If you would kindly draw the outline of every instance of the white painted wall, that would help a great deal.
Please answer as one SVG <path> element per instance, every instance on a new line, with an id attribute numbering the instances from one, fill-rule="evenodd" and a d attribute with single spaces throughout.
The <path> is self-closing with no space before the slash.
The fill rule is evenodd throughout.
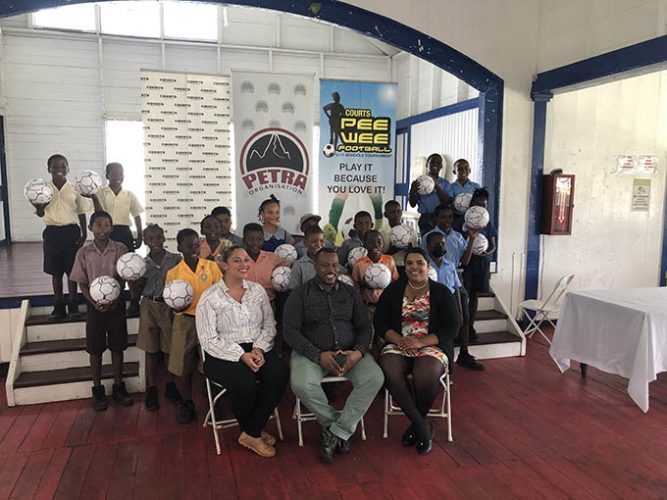
<path id="1" fill-rule="evenodd" d="M 553 99 L 548 112 L 545 169 L 563 168 L 565 173 L 575 175 L 574 221 L 571 236 L 543 236 L 542 257 L 542 291 L 548 293 L 559 277 L 570 272 L 575 273 L 572 289 L 591 289 L 658 286 L 659 282 L 667 154 L 667 70 L 559 95 Z M 659 154 L 660 164 L 657 174 L 637 177 L 651 178 L 650 212 L 631 212 L 632 183 L 636 176 L 614 173 L 618 154 Z"/>

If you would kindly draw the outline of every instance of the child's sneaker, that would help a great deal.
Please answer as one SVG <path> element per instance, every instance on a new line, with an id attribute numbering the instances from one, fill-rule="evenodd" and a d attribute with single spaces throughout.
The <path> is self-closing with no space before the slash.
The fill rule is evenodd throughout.
<path id="1" fill-rule="evenodd" d="M 106 397 L 105 388 L 102 384 L 98 386 L 92 386 L 92 397 L 93 407 L 95 411 L 104 411 L 108 408 Z"/>
<path id="2" fill-rule="evenodd" d="M 165 399 L 174 404 L 182 403 L 182 398 L 176 386 L 173 382 L 167 382 L 164 395 Z"/>
<path id="3" fill-rule="evenodd" d="M 54 308 L 51 314 L 51 319 L 57 321 L 63 320 L 67 318 L 67 313 L 66 308 L 64 303 L 58 302 L 54 304 Z"/>
<path id="4" fill-rule="evenodd" d="M 131 406 L 134 402 L 127 392 L 125 387 L 125 383 L 121 381 L 121 384 L 113 384 L 112 399 L 122 406 Z"/>
<path id="5" fill-rule="evenodd" d="M 70 318 L 73 319 L 78 319 L 81 317 L 78 304 L 74 302 L 70 302 L 67 306 L 67 312 Z"/>
<path id="6" fill-rule="evenodd" d="M 196 411 L 193 400 L 187 400 L 182 403 L 180 409 L 177 421 L 180 424 L 188 424 L 196 419 Z"/>
<path id="7" fill-rule="evenodd" d="M 159 409 L 159 405 L 158 394 L 157 386 L 152 386 L 147 389 L 145 396 L 145 409 L 148 411 L 155 411 Z"/>

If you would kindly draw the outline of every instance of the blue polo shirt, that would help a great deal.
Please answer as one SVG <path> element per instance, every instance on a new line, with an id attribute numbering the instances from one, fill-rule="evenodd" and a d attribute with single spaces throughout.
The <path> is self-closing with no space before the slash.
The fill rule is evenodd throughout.
<path id="1" fill-rule="evenodd" d="M 440 199 L 434 188 L 434 191 L 427 195 L 419 195 L 417 207 L 420 214 L 433 214 L 435 210 L 441 203 Z M 437 182 L 442 188 L 447 195 L 451 198 L 452 196 L 451 184 L 442 177 L 438 177 Z"/>
<path id="2" fill-rule="evenodd" d="M 456 268 L 456 266 L 445 258 L 442 258 L 439 267 L 431 257 L 429 257 L 430 266 L 437 272 L 437 281 L 445 286 L 453 293 L 462 286 Z"/>
<path id="3" fill-rule="evenodd" d="M 446 252 L 445 259 L 453 263 L 458 268 L 462 256 L 465 252 L 467 247 L 467 242 L 462 234 L 452 229 L 447 233 L 437 227 L 424 235 L 421 240 L 421 247 L 428 252 L 427 247 L 427 238 L 430 233 L 437 232 L 445 235 L 446 240 L 445 242 Z"/>
<path id="4" fill-rule="evenodd" d="M 461 185 L 458 180 L 457 180 L 450 184 L 453 198 L 462 193 L 466 193 L 473 194 L 475 190 L 481 188 L 479 184 L 473 181 L 468 180 L 465 185 Z"/>

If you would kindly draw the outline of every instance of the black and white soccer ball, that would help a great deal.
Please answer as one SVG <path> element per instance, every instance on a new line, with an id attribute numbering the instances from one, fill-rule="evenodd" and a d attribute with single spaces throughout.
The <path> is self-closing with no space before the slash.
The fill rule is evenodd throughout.
<path id="1" fill-rule="evenodd" d="M 454 200 L 454 208 L 460 213 L 465 213 L 469 207 L 472 199 L 472 193 L 459 193 Z"/>
<path id="2" fill-rule="evenodd" d="M 352 249 L 348 254 L 347 260 L 348 264 L 352 267 L 356 264 L 358 260 L 368 255 L 368 250 L 364 247 L 360 246 Z"/>
<path id="3" fill-rule="evenodd" d="M 412 239 L 412 235 L 409 229 L 405 226 L 401 225 L 398 225 L 391 228 L 389 239 L 391 245 L 397 248 L 403 249 L 408 247 Z"/>
<path id="4" fill-rule="evenodd" d="M 94 279 L 89 286 L 89 292 L 92 299 L 97 303 L 103 305 L 107 305 L 112 303 L 120 297 L 121 289 L 117 280 L 110 276 L 101 276 Z"/>
<path id="5" fill-rule="evenodd" d="M 119 258 L 116 264 L 116 269 L 119 276 L 127 281 L 135 281 L 141 278 L 145 275 L 147 269 L 145 260 L 139 255 L 133 252 L 128 252 Z"/>
<path id="6" fill-rule="evenodd" d="M 391 272 L 388 267 L 380 263 L 374 263 L 366 269 L 364 276 L 364 280 L 368 287 L 375 289 L 384 289 L 391 283 Z"/>
<path id="7" fill-rule="evenodd" d="M 94 171 L 90 170 L 85 170 L 76 180 L 76 189 L 83 195 L 90 196 L 96 194 L 103 185 L 102 179 L 98 173 Z"/>
<path id="8" fill-rule="evenodd" d="M 184 309 L 192 303 L 194 293 L 191 284 L 184 280 L 173 280 L 166 285 L 163 291 L 163 298 L 165 302 L 169 307 L 178 311 Z"/>
<path id="9" fill-rule="evenodd" d="M 483 229 L 488 225 L 490 217 L 488 211 L 484 207 L 478 206 L 473 206 L 468 209 L 465 213 L 464 218 L 466 226 L 471 229 Z"/>
<path id="10" fill-rule="evenodd" d="M 45 204 L 50 202 L 53 197 L 53 191 L 48 182 L 42 179 L 32 179 L 24 186 L 24 195 L 29 202 L 33 204 Z"/>
<path id="11" fill-rule="evenodd" d="M 286 266 L 279 266 L 274 269 L 271 275 L 271 279 L 270 280 L 273 287 L 276 291 L 281 292 L 289 290 L 290 281 L 292 272 L 292 269 Z"/>
<path id="12" fill-rule="evenodd" d="M 417 191 L 419 195 L 427 195 L 433 192 L 435 188 L 435 182 L 433 178 L 429 175 L 422 175 L 417 178 L 419 185 Z"/>
<path id="13" fill-rule="evenodd" d="M 475 238 L 472 250 L 473 254 L 478 255 L 483 255 L 488 248 L 488 239 L 482 234 L 478 234 Z"/>
<path id="14" fill-rule="evenodd" d="M 282 259 L 287 261 L 291 266 L 297 258 L 297 253 L 296 248 L 292 245 L 288 243 L 283 243 L 276 248 L 274 252 L 277 255 Z"/>
<path id="15" fill-rule="evenodd" d="M 325 157 L 330 158 L 334 156 L 335 152 L 335 148 L 333 144 L 327 144 L 323 147 L 322 151 Z"/>

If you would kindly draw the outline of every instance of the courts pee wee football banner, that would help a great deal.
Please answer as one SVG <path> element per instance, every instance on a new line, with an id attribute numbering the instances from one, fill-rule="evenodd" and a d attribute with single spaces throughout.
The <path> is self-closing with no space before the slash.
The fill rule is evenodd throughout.
<path id="1" fill-rule="evenodd" d="M 235 205 L 236 227 L 241 228 L 248 222 L 257 222 L 258 208 L 261 202 L 273 195 L 281 201 L 281 225 L 290 232 L 299 234 L 299 219 L 301 215 L 312 210 L 312 141 L 314 94 L 314 75 L 301 75 L 237 71 L 232 71 L 232 113 L 234 130 L 235 156 L 236 200 Z"/>
<path id="2" fill-rule="evenodd" d="M 383 203 L 394 197 L 395 166 L 395 142 L 396 84 L 385 83 L 320 80 L 320 89 L 319 210 L 327 239 L 333 240 L 335 230 L 336 243 L 348 237 L 355 213 L 363 209 L 370 213 L 379 228 L 382 223 Z"/>

